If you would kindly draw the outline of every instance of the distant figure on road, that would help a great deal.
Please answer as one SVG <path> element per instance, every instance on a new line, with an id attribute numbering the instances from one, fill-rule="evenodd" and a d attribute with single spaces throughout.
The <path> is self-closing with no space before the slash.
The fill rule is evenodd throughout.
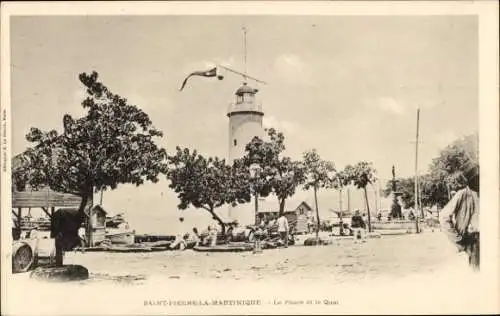
<path id="1" fill-rule="evenodd" d="M 80 249 L 82 253 L 85 253 L 86 238 L 86 234 L 85 227 L 82 225 L 78 230 L 78 236 L 80 240 Z M 76 253 L 76 248 L 75 251 Z"/>
<path id="2" fill-rule="evenodd" d="M 308 233 L 312 233 L 313 227 L 313 221 L 311 216 L 308 216 L 307 219 L 307 229 Z"/>
<path id="3" fill-rule="evenodd" d="M 359 210 L 356 210 L 354 215 L 351 220 L 351 227 L 353 230 L 355 239 L 365 239 L 365 232 L 366 226 L 365 222 L 360 214 Z"/>
<path id="4" fill-rule="evenodd" d="M 282 214 L 278 219 L 277 221 L 278 227 L 278 231 L 280 235 L 280 238 L 286 248 L 288 247 L 288 237 L 289 227 L 287 218 Z"/>

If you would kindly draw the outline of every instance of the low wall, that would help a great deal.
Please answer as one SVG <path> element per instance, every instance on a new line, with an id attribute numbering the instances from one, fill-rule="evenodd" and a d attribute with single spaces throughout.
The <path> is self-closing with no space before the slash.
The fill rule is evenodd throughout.
<path id="1" fill-rule="evenodd" d="M 415 221 L 387 221 L 385 222 L 373 222 L 371 223 L 372 229 L 387 230 L 405 230 L 417 227 Z M 424 223 L 419 223 L 420 226 Z"/>

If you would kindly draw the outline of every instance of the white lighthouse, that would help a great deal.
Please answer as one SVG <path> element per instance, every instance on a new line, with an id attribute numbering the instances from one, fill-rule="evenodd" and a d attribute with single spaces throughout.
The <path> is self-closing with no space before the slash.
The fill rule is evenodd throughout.
<path id="1" fill-rule="evenodd" d="M 240 158 L 245 155 L 245 147 L 255 137 L 264 137 L 262 104 L 256 100 L 257 89 L 251 88 L 245 81 L 242 86 L 235 92 L 236 101 L 230 104 L 227 115 L 229 119 L 229 162 L 232 164 L 234 160 Z M 255 220 L 255 209 L 253 203 L 236 205 L 235 207 L 229 206 L 229 218 L 238 220 L 242 224 L 253 224 Z"/>
<path id="2" fill-rule="evenodd" d="M 230 104 L 227 115 L 229 119 L 229 162 L 231 163 L 236 159 L 241 158 L 245 153 L 245 146 L 256 136 L 263 137 L 263 118 L 262 105 L 255 98 L 258 90 L 252 88 L 245 83 L 235 92 L 236 102 Z"/>

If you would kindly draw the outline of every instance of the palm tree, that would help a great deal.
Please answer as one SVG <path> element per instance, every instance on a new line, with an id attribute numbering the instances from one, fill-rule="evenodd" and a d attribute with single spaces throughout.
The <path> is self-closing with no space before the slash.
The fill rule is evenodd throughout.
<path id="1" fill-rule="evenodd" d="M 335 171 L 334 163 L 324 160 L 323 161 L 315 149 L 313 149 L 308 151 L 303 154 L 305 172 L 307 179 L 304 185 L 304 189 L 307 190 L 313 188 L 314 192 L 315 206 L 317 223 L 316 228 L 316 239 L 318 239 L 320 226 L 320 221 L 318 204 L 317 191 L 321 188 L 331 187 L 332 175 Z"/>
<path id="2" fill-rule="evenodd" d="M 363 189 L 364 193 L 366 206 L 368 214 L 368 226 L 369 232 L 372 232 L 371 225 L 371 217 L 366 187 L 376 181 L 376 177 L 375 175 L 376 171 L 373 166 L 371 162 L 362 161 L 353 166 L 349 165 L 344 169 L 347 175 L 348 182 L 353 184 L 359 189 Z"/>

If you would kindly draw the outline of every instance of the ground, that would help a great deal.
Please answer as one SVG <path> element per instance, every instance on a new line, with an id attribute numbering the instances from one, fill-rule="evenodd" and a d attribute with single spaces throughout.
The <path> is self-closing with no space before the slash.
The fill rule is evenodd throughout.
<path id="1" fill-rule="evenodd" d="M 352 240 L 341 240 L 331 245 L 321 246 L 292 246 L 286 249 L 264 250 L 262 254 L 242 253 L 202 253 L 189 250 L 146 253 L 108 253 L 102 252 L 66 253 L 65 264 L 82 264 L 91 272 L 90 279 L 68 285 L 57 284 L 37 290 L 26 274 L 15 275 L 10 293 L 32 291 L 42 293 L 37 298 L 50 315 L 51 304 L 47 304 L 56 288 L 60 289 L 65 304 L 75 304 L 79 306 L 78 312 L 83 314 L 93 312 L 92 308 L 104 304 L 99 310 L 104 313 L 105 307 L 115 312 L 131 312 L 129 308 L 137 308 L 136 313 L 141 313 L 148 300 L 156 304 L 180 297 L 187 299 L 214 298 L 262 299 L 266 307 L 278 309 L 273 300 L 306 300 L 313 297 L 328 305 L 315 307 L 331 308 L 323 312 L 332 313 L 333 306 L 340 305 L 334 312 L 343 312 L 342 308 L 368 308 L 372 311 L 398 312 L 397 307 L 408 308 L 409 304 L 393 305 L 406 299 L 422 312 L 426 312 L 424 303 L 434 304 L 437 299 L 443 308 L 447 306 L 441 294 L 456 291 L 458 295 L 464 295 L 459 286 L 467 284 L 462 278 L 469 270 L 467 260 L 442 232 L 426 232 L 421 234 L 412 234 L 371 239 L 364 243 L 356 243 Z M 148 306 L 147 313 L 165 312 L 167 306 Z M 308 313 L 312 310 L 300 305 L 292 307 L 296 313 Z M 175 314 L 185 311 L 170 306 L 168 311 Z M 356 296 L 363 298 L 363 305 L 351 299 Z M 456 297 L 460 304 L 475 302 Z M 92 301 L 91 305 L 80 305 L 85 296 L 85 302 Z M 31 300 L 37 307 L 36 311 L 39 315 L 42 309 Z M 200 309 L 197 313 L 206 313 L 207 309 Z M 449 307 L 457 307 L 456 302 Z M 73 286 L 71 292 L 68 286 Z"/>
<path id="2" fill-rule="evenodd" d="M 332 245 L 307 247 L 301 246 L 291 246 L 285 249 L 265 250 L 262 254 L 242 253 L 201 253 L 190 250 L 186 251 L 142 253 L 118 253 L 88 252 L 84 254 L 78 253 L 68 253 L 65 263 L 85 265 L 91 272 L 91 280 L 87 281 L 111 279 L 127 282 L 134 280 L 139 281 L 161 275 L 173 278 L 203 278 L 255 280 L 277 278 L 316 280 L 328 278 L 337 283 L 361 278 L 383 276 L 405 276 L 414 273 L 431 273 L 459 256 L 456 250 L 442 234 L 433 233 L 415 235 L 390 236 L 369 240 L 364 243 L 355 243 L 351 240 L 340 240 Z"/>

